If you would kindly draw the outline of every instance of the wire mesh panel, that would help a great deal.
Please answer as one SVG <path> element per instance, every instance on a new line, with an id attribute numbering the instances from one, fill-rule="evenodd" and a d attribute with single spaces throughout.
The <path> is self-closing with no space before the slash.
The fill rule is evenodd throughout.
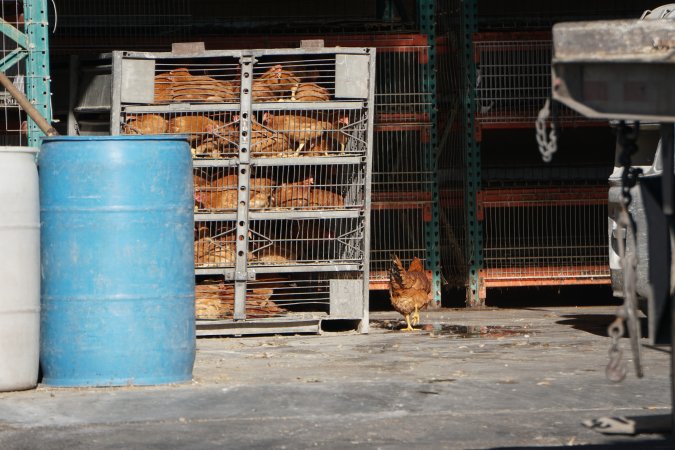
<path id="1" fill-rule="evenodd" d="M 174 42 L 185 42 L 190 35 L 192 26 L 191 6 L 193 2 L 186 0 L 146 0 L 142 1 L 126 0 L 95 2 L 88 0 L 59 0 L 55 5 L 53 29 L 53 47 L 56 53 L 63 52 L 89 52 L 93 49 L 100 51 L 108 51 L 119 48 L 138 49 L 150 49 L 167 48 Z"/>
<path id="2" fill-rule="evenodd" d="M 429 122 L 429 109 L 432 105 L 432 92 L 425 83 L 428 75 L 429 67 L 428 55 L 429 47 L 425 39 L 421 36 L 416 36 L 413 42 L 404 42 L 399 45 L 387 45 L 378 47 L 377 73 L 381 75 L 377 77 L 375 95 L 377 124 L 394 123 L 421 123 L 425 124 Z"/>
<path id="3" fill-rule="evenodd" d="M 373 50 L 367 48 L 333 49 L 314 47 L 307 49 L 208 51 L 191 46 L 168 53 L 113 52 L 112 73 L 111 130 L 113 134 L 183 134 L 190 143 L 193 152 L 195 203 L 195 268 L 202 294 L 204 317 L 218 310 L 215 318 L 240 320 L 293 318 L 305 317 L 359 320 L 363 332 L 367 326 L 368 259 L 374 71 Z M 221 282 L 207 282 L 216 275 L 222 276 Z"/>
<path id="4" fill-rule="evenodd" d="M 272 214 L 283 214 L 288 211 L 359 211 L 365 208 L 364 175 L 359 164 L 316 164 L 304 166 L 293 165 L 277 166 L 252 166 L 249 191 L 249 211 L 265 211 Z M 238 196 L 238 175 L 236 169 L 210 166 L 202 166 L 195 169 L 194 175 L 195 191 L 195 211 L 199 213 L 236 211 Z"/>
<path id="5" fill-rule="evenodd" d="M 551 71 L 552 43 L 549 33 L 480 33 L 473 36 L 474 56 L 477 65 L 476 94 L 476 119 L 480 122 L 482 127 L 494 127 L 533 126 L 539 111 L 551 94 Z M 557 118 L 561 123 L 570 122 L 584 122 L 583 118 L 568 108 L 561 106 L 556 110 Z"/>
<path id="6" fill-rule="evenodd" d="M 0 92 L 0 112 L 2 121 L 0 139 L 0 145 L 18 146 L 27 144 L 26 127 L 24 121 L 26 117 L 14 98 L 3 88 Z M 22 47 L 14 40 L 4 34 L 0 34 L 2 41 L 2 47 L 0 51 L 0 58 L 3 62 L 3 71 L 17 89 L 25 94 L 26 78 L 26 71 L 24 62 L 17 58 L 16 63 L 12 64 L 11 60 L 21 55 Z M 23 5 L 18 1 L 2 1 L 0 5 L 3 20 L 19 31 L 24 31 Z"/>
<path id="7" fill-rule="evenodd" d="M 609 282 L 606 223 L 607 213 L 607 188 L 603 185 L 585 187 L 571 186 L 519 189 L 489 189 L 482 192 L 479 201 L 480 212 L 484 225 L 484 268 L 481 273 L 486 287 L 501 286 L 518 286 L 548 284 L 599 284 Z"/>
<path id="8" fill-rule="evenodd" d="M 322 320 L 336 318 L 349 320 L 354 318 L 355 313 L 335 298 L 336 294 L 350 292 L 349 286 L 363 283 L 363 274 L 356 272 L 340 272 L 338 275 L 312 272 L 294 272 L 259 275 L 256 280 L 247 284 L 245 293 L 246 297 L 245 314 L 248 320 L 244 323 L 231 320 L 236 316 L 236 286 L 234 282 L 211 279 L 205 279 L 196 286 L 196 317 L 198 321 L 197 336 L 203 336 L 228 334 L 260 334 L 278 331 L 282 325 L 287 332 L 316 332 L 318 323 Z"/>
<path id="9" fill-rule="evenodd" d="M 426 248 L 424 232 L 424 226 L 430 220 L 431 206 L 431 199 L 429 195 L 425 203 L 424 199 L 399 197 L 398 202 L 399 208 L 393 208 L 390 202 L 381 202 L 374 198 L 371 206 L 372 210 L 371 265 L 371 281 L 381 289 L 389 289 L 388 283 L 390 276 L 392 254 L 398 255 L 403 262 L 407 264 L 415 257 L 425 256 Z"/>
<path id="10" fill-rule="evenodd" d="M 414 42 L 403 42 L 378 48 L 378 75 L 375 94 L 376 112 L 373 164 L 373 196 L 371 268 L 371 278 L 373 288 L 388 289 L 389 271 L 392 255 L 396 254 L 405 262 L 415 257 L 428 260 L 425 232 L 431 226 L 432 192 L 435 168 L 429 167 L 426 158 L 431 149 L 431 133 L 434 125 L 431 120 L 431 113 L 434 93 L 429 84 L 429 47 L 424 36 L 415 36 Z"/>

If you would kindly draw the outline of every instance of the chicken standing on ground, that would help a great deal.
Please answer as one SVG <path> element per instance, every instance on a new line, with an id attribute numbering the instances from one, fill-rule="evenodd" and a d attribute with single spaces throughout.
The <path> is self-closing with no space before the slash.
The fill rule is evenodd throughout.
<path id="1" fill-rule="evenodd" d="M 412 313 L 413 319 L 413 325 L 419 324 L 419 310 L 426 306 L 430 301 L 429 294 L 431 290 L 431 284 L 426 275 L 422 261 L 415 256 L 406 271 L 397 255 L 392 255 L 392 261 L 390 287 L 390 292 L 391 302 L 394 309 L 405 317 L 407 326 L 403 331 L 410 331 L 415 330 L 411 324 L 410 316 Z"/>

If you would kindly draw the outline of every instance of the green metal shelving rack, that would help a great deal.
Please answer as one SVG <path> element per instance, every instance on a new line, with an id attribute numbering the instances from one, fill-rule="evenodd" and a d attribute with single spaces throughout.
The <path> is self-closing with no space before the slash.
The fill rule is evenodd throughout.
<path id="1" fill-rule="evenodd" d="M 18 63 L 25 60 L 25 79 L 26 95 L 41 115 L 51 122 L 50 66 L 49 65 L 47 0 L 25 0 L 23 3 L 24 33 L 3 18 L 0 22 L 0 30 L 4 36 L 17 44 L 17 48 L 5 55 L 0 62 L 0 71 L 4 72 Z M 42 133 L 32 119 L 28 118 L 28 146 L 38 146 Z"/>

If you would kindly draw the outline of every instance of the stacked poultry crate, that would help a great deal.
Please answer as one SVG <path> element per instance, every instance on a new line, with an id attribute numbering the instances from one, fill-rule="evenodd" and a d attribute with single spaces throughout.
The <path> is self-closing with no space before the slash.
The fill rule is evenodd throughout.
<path id="1" fill-rule="evenodd" d="M 375 129 L 373 165 L 372 239 L 371 248 L 371 289 L 389 289 L 389 269 L 391 265 L 391 255 L 396 254 L 406 263 L 417 257 L 426 260 L 426 269 L 433 269 L 429 259 L 429 250 L 424 234 L 437 224 L 432 223 L 432 182 L 434 175 L 426 160 L 431 150 L 431 134 L 433 125 L 430 112 L 433 107 L 432 91 L 427 82 L 430 69 L 428 54 L 430 46 L 423 35 L 383 36 L 378 44 L 377 77 L 375 97 Z"/>
<path id="2" fill-rule="evenodd" d="M 548 32 L 486 32 L 473 34 L 473 50 L 477 69 L 476 84 L 476 140 L 481 144 L 482 166 L 482 188 L 477 197 L 477 218 L 483 225 L 483 267 L 480 272 L 481 298 L 485 298 L 487 287 L 588 284 L 608 284 L 606 219 L 607 215 L 607 180 L 611 159 L 599 160 L 584 149 L 592 147 L 596 153 L 603 146 L 611 151 L 612 140 L 606 122 L 590 121 L 563 107 L 556 108 L 554 120 L 565 139 L 558 144 L 562 147 L 577 139 L 577 144 L 561 150 L 550 164 L 542 163 L 534 143 L 534 125 L 539 111 L 550 96 L 551 37 Z"/>
<path id="3" fill-rule="evenodd" d="M 328 45 L 344 47 L 375 47 L 377 52 L 374 100 L 374 126 L 372 184 L 370 266 L 371 290 L 388 290 L 391 255 L 396 254 L 407 264 L 414 256 L 423 259 L 428 270 L 437 270 L 439 262 L 430 260 L 431 252 L 424 236 L 438 234 L 438 224 L 432 220 L 432 184 L 434 168 L 424 163 L 432 149 L 431 135 L 435 125 L 432 120 L 433 101 L 432 88 L 428 81 L 432 72 L 429 60 L 429 42 L 426 35 L 418 34 L 374 34 L 327 34 L 320 36 Z M 212 37 L 208 42 L 210 47 L 229 48 L 247 43 L 264 48 L 296 45 L 300 39 L 319 39 L 313 35 L 287 35 L 268 36 Z"/>
<path id="4" fill-rule="evenodd" d="M 322 320 L 343 319 L 357 324 L 361 331 L 367 331 L 371 157 L 373 124 L 374 48 L 324 48 L 313 41 L 310 47 L 297 49 L 208 51 L 199 48 L 175 46 L 171 53 L 112 52 L 113 70 L 111 134 L 148 134 L 177 133 L 187 135 L 194 156 L 195 213 L 195 270 L 198 280 L 196 309 L 199 335 L 274 332 L 319 332 Z"/>

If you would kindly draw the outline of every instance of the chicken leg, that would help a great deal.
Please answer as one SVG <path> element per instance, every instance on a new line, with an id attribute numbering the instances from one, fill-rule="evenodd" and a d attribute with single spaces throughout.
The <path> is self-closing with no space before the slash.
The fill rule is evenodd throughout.
<path id="1" fill-rule="evenodd" d="M 402 331 L 414 331 L 418 330 L 418 329 L 411 326 L 410 317 L 410 316 L 408 313 L 405 317 L 407 325 L 407 327 L 402 329 Z"/>
<path id="2" fill-rule="evenodd" d="M 418 325 L 420 320 L 419 311 L 417 306 L 415 306 L 415 308 L 414 312 L 412 316 L 412 325 Z"/>

